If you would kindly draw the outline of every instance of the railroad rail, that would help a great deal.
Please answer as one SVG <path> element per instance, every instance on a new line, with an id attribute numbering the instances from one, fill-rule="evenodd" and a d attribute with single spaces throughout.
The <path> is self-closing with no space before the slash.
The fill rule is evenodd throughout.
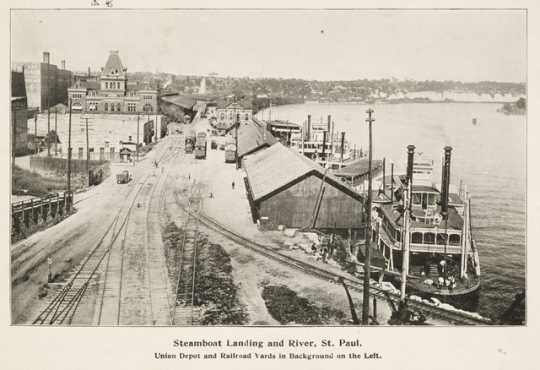
<path id="1" fill-rule="evenodd" d="M 116 324 L 120 322 L 121 290 L 123 275 L 123 252 L 125 244 L 127 231 L 127 225 L 135 205 L 141 193 L 148 183 L 151 174 L 149 173 L 141 181 L 126 194 L 124 200 L 134 195 L 127 209 L 121 207 L 98 241 L 61 289 L 38 315 L 32 324 L 39 325 L 53 325 L 72 324 L 76 312 L 90 284 L 95 277 L 98 270 L 107 256 L 104 283 L 104 288 L 99 306 L 98 324 L 104 321 L 103 303 L 106 299 L 111 297 L 111 293 L 107 298 L 105 288 L 110 280 L 109 273 L 111 269 L 111 254 L 117 251 L 113 247 L 122 233 L 123 233 L 120 263 L 120 289 L 118 293 Z M 177 151 L 170 153 L 167 149 L 160 157 L 160 162 L 165 158 L 170 159 Z M 147 249 L 147 238 L 144 242 Z M 146 255 L 149 251 L 145 250 Z"/>
<path id="2" fill-rule="evenodd" d="M 90 284 L 103 260 L 109 253 L 112 246 L 120 235 L 128 220 L 129 215 L 137 197 L 138 193 L 144 186 L 140 186 L 137 190 L 132 202 L 118 229 L 116 229 L 120 220 L 123 209 L 120 209 L 99 240 L 72 275 L 68 281 L 55 296 L 39 314 L 33 322 L 36 325 L 54 325 L 71 324 L 80 303 L 87 289 Z M 109 242 L 107 242 L 107 236 L 109 236 Z"/>
<path id="3" fill-rule="evenodd" d="M 338 284 L 338 279 L 342 277 L 350 289 L 357 291 L 363 291 L 363 282 L 356 278 L 347 275 L 329 271 L 311 264 L 280 253 L 269 246 L 258 243 L 247 238 L 231 230 L 217 221 L 202 213 L 196 215 L 192 213 L 193 216 L 198 218 L 203 225 L 221 234 L 231 240 L 264 256 L 280 263 L 296 269 L 313 276 Z M 409 306 L 413 309 L 420 311 L 428 317 L 439 319 L 452 324 L 479 325 L 492 325 L 492 320 L 464 312 L 450 310 L 423 302 L 413 300 L 409 300 Z M 400 301 L 400 296 L 377 287 L 370 286 L 370 294 L 380 299 L 393 302 L 395 304 Z M 191 210 L 183 208 L 187 213 Z M 178 204 L 182 207 L 181 203 Z"/>
<path id="4" fill-rule="evenodd" d="M 183 235 L 178 262 L 179 269 L 177 282 L 175 292 L 175 298 L 174 317 L 173 321 L 175 325 L 192 325 L 198 323 L 198 316 L 195 307 L 197 304 L 196 287 L 197 249 L 199 241 L 199 217 L 202 204 L 202 200 L 200 194 L 193 196 L 192 189 L 188 198 L 188 210 L 186 213 L 186 218 L 183 224 Z"/>

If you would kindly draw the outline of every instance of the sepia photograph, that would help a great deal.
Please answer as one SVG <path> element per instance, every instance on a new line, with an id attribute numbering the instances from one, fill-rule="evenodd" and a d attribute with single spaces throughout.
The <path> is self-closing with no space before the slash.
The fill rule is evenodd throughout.
<path id="1" fill-rule="evenodd" d="M 214 326 L 236 327 L 467 326 L 527 326 L 527 180 L 528 42 L 526 9 L 125 9 L 90 0 L 86 9 L 11 9 L 9 41 L 10 83 L 10 117 L 9 300 L 11 326 L 137 327 Z"/>

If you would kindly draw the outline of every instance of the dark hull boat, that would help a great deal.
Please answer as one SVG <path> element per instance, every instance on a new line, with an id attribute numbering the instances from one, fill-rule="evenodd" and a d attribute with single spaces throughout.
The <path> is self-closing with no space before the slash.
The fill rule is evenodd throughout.
<path id="1" fill-rule="evenodd" d="M 395 287 L 401 289 L 401 280 L 406 279 L 406 293 L 454 305 L 467 310 L 476 310 L 480 285 L 480 263 L 477 249 L 471 231 L 471 209 L 469 195 L 461 184 L 458 190 L 450 189 L 450 162 L 451 148 L 446 146 L 443 161 L 442 180 L 440 186 L 431 182 L 433 161 L 427 161 L 414 154 L 414 146 L 409 146 L 407 174 L 383 179 L 378 193 L 373 195 L 373 230 L 373 241 L 378 253 L 384 257 L 384 280 L 392 282 Z"/>

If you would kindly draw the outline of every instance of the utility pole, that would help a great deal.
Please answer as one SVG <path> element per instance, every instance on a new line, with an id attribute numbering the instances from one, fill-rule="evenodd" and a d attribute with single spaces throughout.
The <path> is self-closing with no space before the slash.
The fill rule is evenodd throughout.
<path id="1" fill-rule="evenodd" d="M 15 113 L 16 111 L 13 107 L 13 102 L 11 105 L 11 114 L 13 130 L 12 147 L 12 172 L 15 165 L 15 161 L 16 143 L 16 137 L 17 133 L 16 126 L 16 117 Z"/>
<path id="2" fill-rule="evenodd" d="M 49 98 L 50 90 L 49 82 L 50 74 L 50 67 L 49 69 L 50 63 L 49 57 L 47 57 L 47 78 L 46 76 L 47 85 L 46 83 L 47 89 L 46 94 L 47 116 L 47 137 L 46 141 L 47 145 L 47 155 L 49 158 L 51 154 L 50 149 L 50 102 Z"/>
<path id="3" fill-rule="evenodd" d="M 238 147 L 238 127 L 240 123 L 240 114 L 237 113 L 236 115 L 235 132 L 235 148 L 236 154 L 235 152 L 236 165 L 236 169 L 239 169 Z"/>
<path id="4" fill-rule="evenodd" d="M 391 204 L 393 203 L 394 199 L 394 163 L 391 163 L 391 192 L 390 196 Z"/>
<path id="5" fill-rule="evenodd" d="M 86 140 L 86 172 L 89 177 L 89 181 L 90 181 L 89 170 L 89 162 L 90 158 L 89 145 L 89 141 L 88 122 L 88 117 L 85 117 L 85 122 Z"/>
<path id="6" fill-rule="evenodd" d="M 137 116 L 137 136 L 136 151 L 136 155 L 137 163 L 139 160 L 139 133 L 140 117 L 140 113 L 138 113 Z"/>
<path id="7" fill-rule="evenodd" d="M 58 138 L 57 123 L 57 109 L 55 109 L 55 135 L 56 133 L 55 142 L 55 156 L 59 155 L 58 154 L 58 147 L 57 149 Z"/>
<path id="8" fill-rule="evenodd" d="M 407 277 L 409 270 L 409 245 L 410 239 L 409 235 L 410 215 L 411 200 L 409 195 L 412 191 L 412 183 L 410 180 L 407 184 L 407 189 L 404 195 L 404 207 L 403 228 L 404 230 L 402 236 L 402 261 L 401 278 L 400 295 L 400 299 L 403 300 L 406 298 L 406 285 Z"/>
<path id="9" fill-rule="evenodd" d="M 72 106 L 72 101 L 70 98 L 69 103 L 69 108 L 68 129 L 68 153 L 67 174 L 67 185 L 68 195 L 71 191 L 71 158 L 72 154 L 71 141 L 71 128 Z"/>
<path id="10" fill-rule="evenodd" d="M 368 168 L 368 189 L 366 213 L 367 219 L 366 223 L 365 244 L 364 278 L 363 285 L 363 300 L 362 323 L 364 325 L 369 325 L 369 313 L 370 283 L 371 245 L 371 214 L 372 192 L 372 124 L 375 120 L 371 115 L 375 112 L 370 108 L 365 112 L 369 114 L 366 120 L 369 125 L 369 145 Z"/>
<path id="11" fill-rule="evenodd" d="M 35 150 L 36 150 L 35 154 L 37 155 L 39 150 L 38 148 L 37 133 L 37 124 L 38 112 L 36 112 L 34 118 L 34 138 Z"/>

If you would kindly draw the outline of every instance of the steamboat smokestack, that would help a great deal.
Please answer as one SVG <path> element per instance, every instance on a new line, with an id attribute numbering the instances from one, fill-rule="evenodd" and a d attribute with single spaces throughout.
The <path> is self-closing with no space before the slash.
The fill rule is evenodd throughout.
<path id="1" fill-rule="evenodd" d="M 341 153 L 341 162 L 343 162 L 344 152 L 345 136 L 345 132 L 341 132 L 341 147 L 340 145 Z"/>
<path id="2" fill-rule="evenodd" d="M 441 214 L 443 219 L 447 219 L 448 213 L 449 188 L 450 182 L 450 173 L 451 155 L 452 147 L 446 146 L 444 149 L 444 157 L 442 169 L 441 192 Z"/>
<path id="3" fill-rule="evenodd" d="M 322 156 L 321 156 L 324 161 L 326 158 L 326 145 L 327 135 L 327 131 L 323 131 L 323 135 L 322 152 Z"/>
<path id="4" fill-rule="evenodd" d="M 307 123 L 307 140 L 310 141 L 311 139 L 311 116 L 309 113 Z"/>
<path id="5" fill-rule="evenodd" d="M 412 206 L 412 196 L 413 176 L 414 154 L 415 146 L 413 145 L 408 145 L 407 148 L 408 152 L 407 167 L 407 173 L 406 175 L 407 187 L 410 183 L 410 187 L 411 191 L 409 193 L 409 210 Z"/>
<path id="6" fill-rule="evenodd" d="M 327 120 L 327 129 L 326 131 L 330 133 L 331 129 L 331 115 L 328 115 Z"/>

